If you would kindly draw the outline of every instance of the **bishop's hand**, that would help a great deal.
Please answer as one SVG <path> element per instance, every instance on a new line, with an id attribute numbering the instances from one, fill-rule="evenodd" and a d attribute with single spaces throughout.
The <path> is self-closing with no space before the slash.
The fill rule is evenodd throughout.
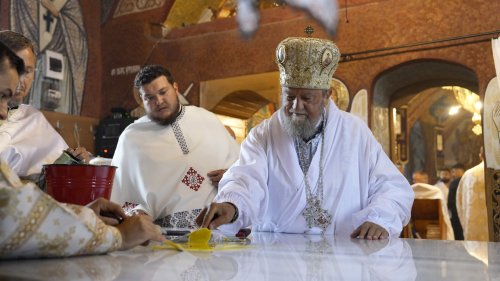
<path id="1" fill-rule="evenodd" d="M 366 239 L 370 240 L 387 239 L 388 237 L 388 233 L 384 228 L 379 225 L 372 222 L 366 221 L 368 222 L 365 222 L 361 225 L 351 234 L 351 238 Z"/>
<path id="2" fill-rule="evenodd" d="M 196 219 L 196 223 L 202 228 L 215 229 L 221 225 L 231 223 L 234 218 L 236 214 L 237 210 L 233 204 L 226 202 L 222 203 L 211 203 L 209 207 L 205 207 L 201 212 Z"/>

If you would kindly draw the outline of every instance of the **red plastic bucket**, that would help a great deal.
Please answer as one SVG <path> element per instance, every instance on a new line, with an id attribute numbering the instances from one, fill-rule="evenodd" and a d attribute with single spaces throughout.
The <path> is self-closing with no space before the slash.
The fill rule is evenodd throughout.
<path id="1" fill-rule="evenodd" d="M 117 167 L 113 166 L 79 165 L 51 164 L 49 165 L 44 165 L 44 170 L 47 189 L 47 193 L 59 202 L 75 204 L 81 205 L 85 205 L 100 197 L 103 197 L 109 200 L 111 193 L 114 175 Z"/>

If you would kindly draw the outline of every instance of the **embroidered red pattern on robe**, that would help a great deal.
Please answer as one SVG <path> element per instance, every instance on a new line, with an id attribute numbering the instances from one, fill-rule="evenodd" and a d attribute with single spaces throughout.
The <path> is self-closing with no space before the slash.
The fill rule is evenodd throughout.
<path id="1" fill-rule="evenodd" d="M 198 191 L 205 178 L 201 176 L 198 172 L 191 167 L 190 167 L 187 173 L 183 179 L 182 182 L 188 186 L 191 189 L 195 191 Z"/>

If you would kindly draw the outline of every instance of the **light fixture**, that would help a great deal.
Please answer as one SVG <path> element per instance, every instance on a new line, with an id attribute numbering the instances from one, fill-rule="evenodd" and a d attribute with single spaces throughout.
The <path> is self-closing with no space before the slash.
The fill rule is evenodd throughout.
<path id="1" fill-rule="evenodd" d="M 473 133 L 477 135 L 481 135 L 482 133 L 482 128 L 480 124 L 476 124 L 472 129 Z"/>
<path id="2" fill-rule="evenodd" d="M 476 108 L 476 104 L 478 105 L 481 103 L 479 95 L 476 94 L 468 89 L 456 86 L 446 86 L 441 88 L 452 91 L 458 103 L 466 110 L 472 113 L 477 112 L 478 114 L 481 110 Z"/>
<path id="3" fill-rule="evenodd" d="M 472 119 L 473 123 L 475 124 L 473 128 L 472 129 L 473 133 L 477 135 L 481 135 L 482 134 L 481 119 L 481 115 L 477 113 L 474 113 Z"/>
<path id="4" fill-rule="evenodd" d="M 477 101 L 474 105 L 474 107 L 476 110 L 476 112 L 480 112 L 482 108 L 482 103 L 481 101 Z"/>
<path id="5" fill-rule="evenodd" d="M 475 93 L 465 88 L 460 87 L 456 86 L 446 86 L 441 88 L 443 89 L 452 91 L 459 105 L 451 107 L 449 111 L 449 115 L 453 115 L 458 113 L 459 109 L 462 108 L 472 113 L 473 113 L 472 122 L 475 124 L 472 130 L 474 134 L 478 135 L 482 134 L 481 121 L 481 115 L 482 103 L 479 96 Z"/>
<path id="6" fill-rule="evenodd" d="M 480 124 L 481 122 L 481 115 L 477 113 L 474 113 L 472 119 L 472 121 L 476 124 Z"/>
<path id="7" fill-rule="evenodd" d="M 456 115 L 459 111 L 461 107 L 460 105 L 458 105 L 450 107 L 449 112 L 448 114 L 451 115 Z"/>

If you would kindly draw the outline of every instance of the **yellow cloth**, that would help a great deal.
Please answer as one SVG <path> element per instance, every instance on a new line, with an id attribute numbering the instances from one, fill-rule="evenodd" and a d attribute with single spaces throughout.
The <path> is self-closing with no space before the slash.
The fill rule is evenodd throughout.
<path id="1" fill-rule="evenodd" d="M 95 214 L 91 209 L 81 206 L 65 204 L 60 203 L 41 191 L 37 186 L 31 183 L 22 184 L 16 174 L 1 160 L 0 168 L 0 258 L 35 257 L 61 257 L 77 255 L 104 253 L 115 250 L 121 247 L 122 241 L 121 235 L 117 228 L 105 225 Z"/>
<path id="2" fill-rule="evenodd" d="M 457 189 L 456 202 L 458 215 L 463 229 L 464 240 L 487 241 L 489 240 L 488 233 L 488 220 L 485 195 L 484 168 L 484 164 L 482 161 L 481 163 L 465 172 L 461 179 Z"/>

